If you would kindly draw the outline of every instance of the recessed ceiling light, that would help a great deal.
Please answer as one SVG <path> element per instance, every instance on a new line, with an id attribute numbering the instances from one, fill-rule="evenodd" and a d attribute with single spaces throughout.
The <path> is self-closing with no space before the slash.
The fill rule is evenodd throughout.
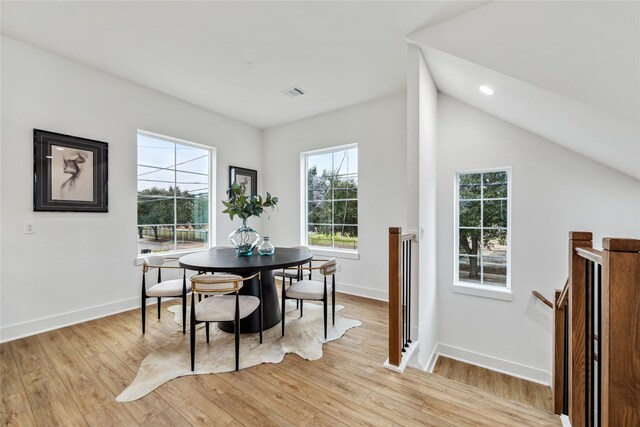
<path id="1" fill-rule="evenodd" d="M 488 95 L 492 95 L 494 94 L 494 90 L 491 88 L 485 85 L 481 85 L 480 87 L 479 85 L 479 89 L 483 94 Z"/>

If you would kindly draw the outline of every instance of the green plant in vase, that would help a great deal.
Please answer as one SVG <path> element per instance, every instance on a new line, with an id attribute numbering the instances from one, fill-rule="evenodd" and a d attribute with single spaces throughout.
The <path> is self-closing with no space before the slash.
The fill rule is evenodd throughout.
<path id="1" fill-rule="evenodd" d="M 229 214 L 231 221 L 237 215 L 242 221 L 242 226 L 230 234 L 229 238 L 230 242 L 234 245 L 238 256 L 251 256 L 260 239 L 260 235 L 253 229 L 247 226 L 247 221 L 251 216 L 260 217 L 266 208 L 274 208 L 277 204 L 279 198 L 272 196 L 268 191 L 265 198 L 259 195 L 255 196 L 246 196 L 244 187 L 235 183 L 226 191 L 229 197 L 228 201 L 221 201 L 226 209 L 222 212 Z"/>

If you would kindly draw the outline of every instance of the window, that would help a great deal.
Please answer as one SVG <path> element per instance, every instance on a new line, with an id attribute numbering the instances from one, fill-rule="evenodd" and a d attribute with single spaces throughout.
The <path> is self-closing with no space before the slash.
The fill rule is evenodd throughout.
<path id="1" fill-rule="evenodd" d="M 163 252 L 209 248 L 210 237 L 210 190 L 213 186 L 210 181 L 213 149 L 167 137 L 140 131 L 137 137 L 137 187 L 138 191 L 137 216 L 138 253 Z"/>
<path id="2" fill-rule="evenodd" d="M 456 282 L 460 284 L 483 285 L 497 289 L 510 290 L 510 169 L 465 173 L 458 173 L 457 184 L 456 243 Z"/>
<path id="3" fill-rule="evenodd" d="M 303 244 L 311 247 L 333 249 L 356 252 L 358 248 L 358 149 L 356 144 L 312 152 L 302 153 L 304 189 L 304 202 L 303 213 L 304 233 Z"/>

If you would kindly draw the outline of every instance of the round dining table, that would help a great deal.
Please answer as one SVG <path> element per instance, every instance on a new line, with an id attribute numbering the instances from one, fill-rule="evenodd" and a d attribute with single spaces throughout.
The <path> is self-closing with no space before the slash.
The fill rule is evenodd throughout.
<path id="1" fill-rule="evenodd" d="M 313 254 L 307 248 L 286 248 L 276 247 L 273 255 L 269 256 L 237 256 L 234 247 L 215 247 L 209 250 L 182 256 L 179 260 L 180 267 L 197 272 L 220 272 L 237 274 L 243 277 L 249 277 L 260 271 L 262 290 L 262 298 L 264 322 L 263 329 L 268 329 L 278 324 L 281 319 L 280 305 L 274 278 L 274 270 L 303 265 L 311 261 Z M 259 310 L 256 310 L 249 316 L 241 320 L 240 327 L 241 333 L 259 332 Z M 257 277 L 244 282 L 239 292 L 242 295 L 248 295 L 259 296 L 259 282 Z M 218 328 L 226 332 L 233 333 L 234 329 L 233 322 L 218 322 Z"/>

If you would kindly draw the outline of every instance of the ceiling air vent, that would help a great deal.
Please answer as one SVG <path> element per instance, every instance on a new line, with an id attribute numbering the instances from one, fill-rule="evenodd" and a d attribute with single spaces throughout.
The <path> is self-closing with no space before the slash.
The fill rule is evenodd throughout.
<path id="1" fill-rule="evenodd" d="M 293 87 L 282 91 L 281 92 L 290 97 L 297 97 L 305 94 L 305 92 L 300 88 L 296 86 Z"/>

